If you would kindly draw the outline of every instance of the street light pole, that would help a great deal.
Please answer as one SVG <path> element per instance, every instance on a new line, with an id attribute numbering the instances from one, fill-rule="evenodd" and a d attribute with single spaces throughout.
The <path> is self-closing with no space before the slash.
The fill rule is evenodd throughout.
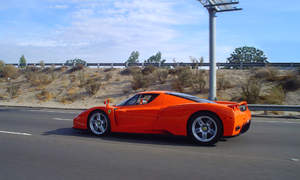
<path id="1" fill-rule="evenodd" d="M 212 100 L 216 100 L 216 84 L 217 86 L 216 77 L 216 61 L 215 56 L 216 38 L 216 12 L 213 8 L 209 8 L 211 9 L 208 9 L 209 15 L 209 52 L 210 70 L 210 77 L 209 82 L 210 80 L 209 87 L 210 88 L 209 95 L 209 99 Z"/>
<path id="2" fill-rule="evenodd" d="M 232 1 L 224 0 L 197 0 L 208 10 L 209 14 L 209 58 L 210 68 L 209 89 L 209 99 L 212 100 L 216 100 L 216 90 L 217 86 L 216 67 L 215 51 L 216 43 L 216 13 L 220 12 L 224 12 L 241 10 L 243 9 L 233 6 L 239 3 L 239 1 L 237 0 L 230 0 Z"/>

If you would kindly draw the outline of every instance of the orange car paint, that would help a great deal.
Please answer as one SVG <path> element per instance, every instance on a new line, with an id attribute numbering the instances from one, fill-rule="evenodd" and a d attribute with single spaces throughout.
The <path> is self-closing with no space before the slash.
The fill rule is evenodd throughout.
<path id="1" fill-rule="evenodd" d="M 91 108 L 83 112 L 74 119 L 73 124 L 73 128 L 83 129 L 87 129 L 87 124 L 90 113 L 96 110 L 104 111 L 110 119 L 111 129 L 112 132 L 144 133 L 160 134 L 167 133 L 187 136 L 187 124 L 190 117 L 195 113 L 202 111 L 208 111 L 218 116 L 222 122 L 223 126 L 223 136 L 234 136 L 239 134 L 243 125 L 250 121 L 251 117 L 251 113 L 248 108 L 243 112 L 239 111 L 238 105 L 248 105 L 244 102 L 238 103 L 234 102 L 216 101 L 216 104 L 212 103 L 200 103 L 167 94 L 165 91 L 146 91 L 138 94 L 160 94 L 153 101 L 147 104 L 143 104 L 127 106 L 111 106 L 107 102 L 105 106 Z"/>

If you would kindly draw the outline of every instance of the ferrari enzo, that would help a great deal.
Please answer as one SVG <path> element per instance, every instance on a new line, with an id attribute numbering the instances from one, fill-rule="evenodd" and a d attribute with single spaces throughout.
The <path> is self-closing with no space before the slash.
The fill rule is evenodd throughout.
<path id="1" fill-rule="evenodd" d="M 148 91 L 138 93 L 128 99 L 117 105 L 110 105 L 108 100 L 104 101 L 105 106 L 95 107 L 87 110 L 78 115 L 73 121 L 73 128 L 89 130 L 93 134 L 99 136 L 105 136 L 112 132 L 140 133 L 155 134 L 171 134 L 175 135 L 188 136 L 195 142 L 202 145 L 211 145 L 216 143 L 222 137 L 235 136 L 245 132 L 249 129 L 251 121 L 251 115 L 246 102 L 239 102 L 241 103 L 222 101 L 211 101 L 187 94 L 167 91 Z"/>

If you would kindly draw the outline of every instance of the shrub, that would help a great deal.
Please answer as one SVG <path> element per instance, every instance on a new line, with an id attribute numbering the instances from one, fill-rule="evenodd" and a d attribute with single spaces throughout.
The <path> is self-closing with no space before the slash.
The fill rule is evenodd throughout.
<path id="1" fill-rule="evenodd" d="M 121 75 L 128 75 L 133 74 L 139 72 L 141 72 L 141 68 L 137 67 L 129 67 L 121 71 L 120 72 Z"/>
<path id="2" fill-rule="evenodd" d="M 144 67 L 142 70 L 143 75 L 148 75 L 152 73 L 156 70 L 156 67 L 151 65 Z"/>
<path id="3" fill-rule="evenodd" d="M 176 90 L 180 92 L 183 92 L 183 89 L 192 85 L 192 81 L 193 75 L 191 70 L 187 67 L 181 67 L 176 69 L 176 74 L 172 81 L 172 87 L 175 91 Z"/>
<path id="4" fill-rule="evenodd" d="M 203 92 L 204 88 L 205 90 L 206 82 L 206 76 L 205 71 L 199 70 L 201 71 L 197 70 L 195 75 L 194 76 L 192 80 L 192 87 L 195 92 L 201 92 L 199 93 Z"/>
<path id="5" fill-rule="evenodd" d="M 50 100 L 53 96 L 50 92 L 44 89 L 40 92 L 41 93 L 36 94 L 37 99 L 39 99 L 41 101 L 45 102 Z"/>
<path id="6" fill-rule="evenodd" d="M 19 92 L 20 86 L 14 83 L 10 83 L 7 88 L 6 92 L 9 94 L 10 98 L 14 98 L 18 96 Z"/>
<path id="7" fill-rule="evenodd" d="M 283 104 L 285 100 L 286 95 L 282 87 L 282 86 L 278 85 L 280 86 L 274 86 L 267 95 L 263 96 L 262 98 L 262 102 L 265 104 Z"/>
<path id="8" fill-rule="evenodd" d="M 40 68 L 35 66 L 26 66 L 24 70 L 26 72 L 36 72 L 40 71 Z"/>
<path id="9" fill-rule="evenodd" d="M 280 85 L 281 85 L 284 91 L 294 91 L 300 88 L 300 76 L 293 76 L 289 78 L 284 80 L 280 81 Z"/>
<path id="10" fill-rule="evenodd" d="M 55 68 L 53 71 L 63 72 L 67 70 L 69 68 L 67 66 L 63 66 L 61 67 Z"/>
<path id="11" fill-rule="evenodd" d="M 169 69 L 168 72 L 168 74 L 175 75 L 176 73 L 176 69 Z"/>
<path id="12" fill-rule="evenodd" d="M 17 68 L 11 65 L 4 65 L 0 70 L 0 77 L 9 78 L 15 79 L 19 76 L 19 72 Z"/>
<path id="13" fill-rule="evenodd" d="M 220 90 L 225 90 L 229 88 L 232 88 L 233 87 L 231 81 L 227 79 L 224 75 L 220 75 L 217 79 L 217 89 Z"/>
<path id="14" fill-rule="evenodd" d="M 74 102 L 79 97 L 77 93 L 77 89 L 73 87 L 72 87 L 68 89 L 66 93 L 60 100 L 61 103 L 65 104 L 69 104 Z"/>
<path id="15" fill-rule="evenodd" d="M 79 71 L 77 76 L 79 80 L 80 84 L 79 83 L 79 87 L 83 87 L 86 82 L 85 75 L 84 71 Z"/>
<path id="16" fill-rule="evenodd" d="M 112 67 L 110 68 L 106 68 L 102 71 L 107 72 L 114 71 L 116 69 Z"/>
<path id="17" fill-rule="evenodd" d="M 164 84 L 166 82 L 168 75 L 168 70 L 164 69 L 157 69 L 155 72 L 155 76 L 157 80 L 158 80 L 160 84 Z"/>
<path id="18" fill-rule="evenodd" d="M 72 83 L 76 81 L 76 76 L 73 74 L 72 73 L 69 77 L 71 82 L 72 82 Z"/>
<path id="19" fill-rule="evenodd" d="M 83 70 L 85 66 L 82 64 L 76 64 L 76 65 L 72 67 L 72 68 L 68 70 L 68 73 L 71 73 L 77 71 Z"/>
<path id="20" fill-rule="evenodd" d="M 45 74 L 40 73 L 28 72 L 25 74 L 25 78 L 30 82 L 32 86 L 37 86 L 46 85 L 50 84 L 53 80 L 52 76 L 49 76 Z"/>
<path id="21" fill-rule="evenodd" d="M 95 95 L 99 90 L 101 86 L 101 83 L 96 81 L 89 81 L 85 86 L 85 88 L 88 94 L 91 96 Z"/>
<path id="22" fill-rule="evenodd" d="M 276 81 L 280 79 L 279 73 L 279 69 L 278 68 L 270 67 L 266 67 L 264 68 L 260 68 L 255 70 L 255 75 L 253 75 L 257 78 L 263 79 L 269 81 Z"/>
<path id="23" fill-rule="evenodd" d="M 0 72 L 1 72 L 5 65 L 4 61 L 0 60 Z"/>
<path id="24" fill-rule="evenodd" d="M 242 95 L 241 99 L 246 101 L 251 104 L 252 103 L 258 103 L 260 99 L 262 83 L 262 81 L 253 77 L 250 77 L 244 84 L 243 83 L 241 87 L 242 89 Z"/>
<path id="25" fill-rule="evenodd" d="M 40 61 L 39 63 L 41 68 L 44 69 L 45 68 L 45 64 L 44 61 Z"/>
<path id="26" fill-rule="evenodd" d="M 135 90 L 142 88 L 146 88 L 149 87 L 150 83 L 150 80 L 149 76 L 144 75 L 143 73 L 137 72 L 138 73 L 133 73 L 132 76 L 133 80 L 131 82 L 132 89 Z"/>
<path id="27" fill-rule="evenodd" d="M 108 74 L 105 74 L 104 80 L 107 81 L 111 79 L 112 78 L 112 74 L 110 73 L 106 73 Z"/>

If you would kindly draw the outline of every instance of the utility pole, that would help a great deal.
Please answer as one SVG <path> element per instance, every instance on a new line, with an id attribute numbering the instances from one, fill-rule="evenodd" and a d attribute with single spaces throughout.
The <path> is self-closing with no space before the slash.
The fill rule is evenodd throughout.
<path id="1" fill-rule="evenodd" d="M 239 1 L 233 0 L 197 0 L 206 8 L 207 8 L 209 15 L 209 59 L 210 67 L 209 72 L 210 70 L 209 87 L 209 99 L 212 100 L 216 100 L 216 90 L 217 86 L 216 69 L 216 60 L 215 56 L 216 48 L 216 13 L 221 12 L 234 11 L 243 9 L 232 6 L 239 3 Z"/>

